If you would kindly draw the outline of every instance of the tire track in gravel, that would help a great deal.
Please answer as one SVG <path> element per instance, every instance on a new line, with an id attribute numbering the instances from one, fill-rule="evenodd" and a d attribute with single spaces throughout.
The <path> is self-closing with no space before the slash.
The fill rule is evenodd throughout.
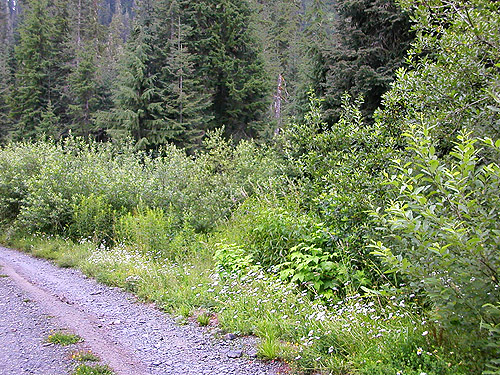
<path id="1" fill-rule="evenodd" d="M 46 343 L 46 339 L 58 326 L 51 317 L 41 311 L 39 307 L 26 292 L 19 288 L 17 284 L 3 272 L 4 270 L 0 267 L 0 375 L 60 375 L 69 373 L 72 366 L 69 360 L 72 351 L 76 349 L 75 346 L 67 347 Z"/>
<path id="2" fill-rule="evenodd" d="M 145 367 L 130 353 L 124 348 L 114 343 L 112 338 L 105 332 L 97 328 L 100 324 L 96 317 L 76 308 L 72 302 L 64 298 L 58 297 L 51 294 L 26 279 L 14 270 L 14 268 L 7 264 L 3 258 L 0 258 L 3 272 L 8 276 L 23 290 L 29 294 L 33 301 L 35 301 L 45 313 L 55 318 L 62 327 L 67 328 L 81 336 L 94 353 L 105 359 L 106 363 L 118 374 L 128 375 L 149 374 Z"/>
<path id="3" fill-rule="evenodd" d="M 63 328 L 69 328 L 84 339 L 87 346 L 119 375 L 253 375 L 278 374 L 278 365 L 265 363 L 245 355 L 240 358 L 228 358 L 227 353 L 234 348 L 248 353 L 252 352 L 255 341 L 250 338 L 241 338 L 229 341 L 217 341 L 197 327 L 191 325 L 181 326 L 176 324 L 172 317 L 159 311 L 154 306 L 138 303 L 135 297 L 116 288 L 107 287 L 87 278 L 80 271 L 59 268 L 47 261 L 34 258 L 16 251 L 0 247 L 0 262 L 2 272 L 6 274 L 36 302 L 41 310 L 55 318 Z"/>

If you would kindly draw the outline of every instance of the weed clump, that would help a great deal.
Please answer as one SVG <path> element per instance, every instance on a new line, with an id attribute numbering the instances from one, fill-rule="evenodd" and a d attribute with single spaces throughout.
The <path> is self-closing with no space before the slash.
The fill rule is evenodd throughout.
<path id="1" fill-rule="evenodd" d="M 67 331 L 58 331 L 51 334 L 47 337 L 47 342 L 63 346 L 67 346 L 80 342 L 84 340 L 79 336 L 75 334 L 66 332 Z"/>

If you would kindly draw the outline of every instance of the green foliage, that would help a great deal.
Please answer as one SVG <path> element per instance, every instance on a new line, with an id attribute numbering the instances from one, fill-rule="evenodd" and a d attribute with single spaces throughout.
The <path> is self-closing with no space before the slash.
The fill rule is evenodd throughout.
<path id="1" fill-rule="evenodd" d="M 97 362 L 101 359 L 90 351 L 77 351 L 79 352 L 75 352 L 72 356 L 72 358 L 80 362 Z"/>
<path id="2" fill-rule="evenodd" d="M 249 27 L 251 14 L 248 3 L 243 0 L 225 0 L 221 1 L 205 0 L 194 2 L 186 0 L 180 1 L 184 23 L 191 29 L 186 38 L 186 45 L 189 51 L 193 54 L 196 77 L 211 95 L 211 103 L 210 110 L 213 115 L 212 128 L 224 125 L 226 138 L 230 136 L 236 139 L 244 139 L 255 136 L 259 127 L 256 122 L 265 108 L 265 96 L 267 92 L 266 81 L 264 77 L 263 67 L 253 35 Z"/>
<path id="3" fill-rule="evenodd" d="M 352 102 L 347 93 L 343 98 L 343 111 L 340 120 L 330 127 L 322 120 L 321 101 L 311 95 L 310 110 L 306 115 L 304 123 L 292 123 L 284 132 L 282 142 L 285 155 L 297 175 L 304 203 L 311 209 L 319 213 L 321 219 L 341 239 L 360 246 L 367 231 L 368 216 L 365 212 L 371 205 L 383 198 L 383 190 L 380 186 L 381 172 L 387 165 L 393 153 L 393 141 L 385 132 L 381 124 L 377 123 L 370 125 L 364 123 L 360 108 L 362 98 Z"/>
<path id="4" fill-rule="evenodd" d="M 364 248 L 369 239 L 377 235 L 373 229 L 372 221 L 367 212 L 372 206 L 384 201 L 385 195 L 382 172 L 395 152 L 393 140 L 380 123 L 368 124 L 364 123 L 360 108 L 361 98 L 354 101 L 346 94 L 343 99 L 343 111 L 340 120 L 330 127 L 322 120 L 321 101 L 311 95 L 310 108 L 303 123 L 292 123 L 284 131 L 280 143 L 284 155 L 298 187 L 300 204 L 313 220 L 306 230 L 309 234 L 303 238 L 312 238 L 318 228 L 316 223 L 321 223 L 324 238 L 320 240 L 299 241 L 288 248 L 302 243 L 302 247 L 310 249 L 304 253 L 300 253 L 301 265 L 316 263 L 316 255 L 326 264 L 317 263 L 314 267 L 306 266 L 307 272 L 312 282 L 343 285 L 348 281 L 353 283 L 354 290 L 373 281 L 382 282 L 375 277 L 378 273 L 376 264 Z M 297 214 L 292 215 L 292 221 L 297 222 Z M 335 257 L 335 268 L 330 266 Z M 307 277 L 300 271 L 300 277 Z"/>
<path id="5" fill-rule="evenodd" d="M 71 233 L 73 221 L 84 220 L 73 225 L 74 236 L 93 236 L 91 226 L 110 221 L 111 211 L 129 212 L 139 206 L 163 209 L 170 212 L 179 222 L 184 223 L 198 231 L 209 230 L 226 218 L 248 195 L 271 186 L 278 171 L 277 158 L 270 150 L 258 147 L 254 142 L 243 142 L 236 147 L 223 140 L 220 133 L 207 138 L 207 151 L 200 152 L 196 159 L 173 146 L 161 148 L 162 156 L 156 158 L 140 153 L 135 153 L 129 144 L 108 144 L 86 143 L 81 139 L 70 137 L 58 144 L 40 142 L 33 144 L 13 144 L 0 151 L 0 160 L 3 166 L 0 172 L 0 188 L 2 192 L 0 203 L 2 219 L 5 223 L 33 233 L 37 231 L 48 233 Z M 98 227 L 99 236 L 110 237 L 110 231 Z"/>
<path id="6" fill-rule="evenodd" d="M 269 360 L 281 358 L 283 349 L 281 344 L 279 340 L 272 336 L 264 336 L 259 343 L 257 349 L 257 356 L 261 358 Z"/>
<path id="7" fill-rule="evenodd" d="M 166 212 L 159 208 L 147 208 L 143 209 L 139 208 L 135 214 L 129 213 L 119 218 L 115 226 L 116 240 L 132 246 L 136 248 L 143 254 L 155 259 L 161 260 L 167 258 L 174 260 L 182 255 L 184 251 L 182 247 L 177 248 L 171 245 L 171 243 L 180 231 L 181 222 L 176 218 L 171 210 Z"/>
<path id="8" fill-rule="evenodd" d="M 366 99 L 360 107 L 370 123 L 373 113 L 380 105 L 382 95 L 388 90 L 395 77 L 396 70 L 403 65 L 406 52 L 414 36 L 410 31 L 410 20 L 409 13 L 401 9 L 397 1 L 393 0 L 341 0 L 334 3 L 337 11 L 334 42 L 330 42 L 321 53 L 323 57 L 324 81 L 313 82 L 313 87 L 317 90 L 323 90 L 325 101 L 323 107 L 329 123 L 337 120 L 341 115 L 343 102 L 342 97 L 346 91 L 354 97 L 361 95 Z"/>
<path id="9" fill-rule="evenodd" d="M 65 331 L 58 331 L 49 335 L 47 339 L 47 342 L 57 344 L 62 346 L 66 346 L 74 344 L 79 342 L 83 340 L 78 336 L 78 335 L 70 333 L 66 333 Z"/>
<path id="10" fill-rule="evenodd" d="M 280 277 L 299 283 L 325 298 L 348 294 L 357 291 L 359 287 L 368 285 L 370 281 L 363 270 L 356 270 L 347 257 L 350 254 L 341 251 L 332 253 L 330 248 L 325 250 L 312 244 L 312 245 L 302 243 L 290 249 L 289 261 L 280 265 Z"/>
<path id="11" fill-rule="evenodd" d="M 46 156 L 52 152 L 52 147 L 48 144 L 40 142 L 36 144 L 23 143 L 15 145 L 8 145 L 1 149 L 0 154 L 0 222 L 3 224 L 11 224 L 19 214 L 21 209 L 22 203 L 28 193 L 28 186 L 27 182 L 33 177 L 38 174 Z"/>
<path id="12" fill-rule="evenodd" d="M 60 118 L 64 116 L 67 105 L 63 92 L 68 74 L 68 62 L 71 57 L 67 44 L 69 37 L 67 13 L 67 4 L 64 0 L 53 4 L 43 0 L 34 0 L 27 4 L 26 11 L 19 29 L 19 42 L 16 46 L 15 51 L 18 68 L 15 74 L 15 84 L 9 99 L 11 114 L 17 122 L 16 133 L 16 139 L 35 138 L 40 126 L 49 134 L 60 134 L 60 124 L 51 123 L 48 129 L 47 112 Z"/>
<path id="13" fill-rule="evenodd" d="M 152 60 L 153 56 L 152 33 L 148 24 L 140 25 L 135 26 L 134 30 L 128 42 L 126 52 L 122 59 L 121 71 L 119 77 L 119 83 L 114 93 L 114 107 L 110 114 L 105 115 L 115 124 L 115 137 L 124 136 L 130 136 L 135 140 L 137 149 L 157 149 L 160 145 L 176 139 L 182 130 L 177 127 L 171 127 L 166 120 L 163 94 L 161 85 L 158 81 L 158 71 L 154 69 Z"/>
<path id="14" fill-rule="evenodd" d="M 72 375 L 111 375 L 115 374 L 113 372 L 108 366 L 104 365 L 95 365 L 79 364 L 75 369 Z"/>
<path id="15" fill-rule="evenodd" d="M 388 179 L 388 183 L 393 189 L 396 198 L 383 210 L 378 211 L 377 216 L 390 241 L 374 245 L 375 253 L 383 257 L 391 269 L 399 271 L 409 276 L 415 289 L 423 289 L 436 308 L 435 314 L 443 325 L 477 330 L 481 320 L 497 324 L 497 318 L 482 307 L 488 303 L 495 304 L 500 300 L 498 278 L 500 264 L 498 259 L 500 203 L 499 199 L 500 167 L 495 163 L 481 159 L 479 144 L 497 154 L 500 149 L 500 141 L 494 143 L 490 138 L 480 141 L 465 133 L 459 136 L 454 148 L 447 160 L 438 159 L 436 147 L 431 137 L 431 131 L 425 122 L 417 126 L 413 126 L 406 135 L 412 154 L 411 160 L 407 163 L 396 163 L 396 174 Z"/>
<path id="16" fill-rule="evenodd" d="M 76 135 L 87 136 L 94 128 L 94 117 L 98 110 L 102 110 L 106 103 L 105 90 L 99 84 L 97 77 L 96 50 L 91 45 L 83 47 L 78 53 L 76 59 L 77 61 L 76 66 L 71 73 L 68 79 L 70 88 L 70 92 L 71 102 L 68 107 L 68 113 L 71 117 L 72 123 L 70 127 Z"/>
<path id="17" fill-rule="evenodd" d="M 209 313 L 205 312 L 201 312 L 201 313 L 197 315 L 197 321 L 200 325 L 201 326 L 207 326 L 210 324 L 211 316 Z"/>
<path id="18" fill-rule="evenodd" d="M 72 236 L 78 239 L 85 238 L 89 238 L 98 243 L 104 242 L 109 244 L 113 237 L 113 230 L 115 218 L 118 215 L 111 205 L 104 196 L 96 196 L 93 192 L 87 197 L 78 195 L 73 197 L 71 225 L 69 231 Z"/>
<path id="19" fill-rule="evenodd" d="M 299 214 L 298 207 L 292 205 L 287 207 L 285 202 L 272 200 L 264 198 L 249 198 L 238 209 L 222 233 L 223 243 L 236 245 L 223 245 L 230 248 L 234 247 L 239 251 L 233 255 L 238 256 L 242 250 L 249 256 L 241 256 L 248 260 L 253 259 L 254 264 L 259 264 L 266 268 L 284 263 L 291 248 L 297 245 L 305 238 L 309 236 L 310 230 L 315 224 L 311 218 L 304 214 Z"/>
<path id="20" fill-rule="evenodd" d="M 214 258 L 220 268 L 224 271 L 230 274 L 244 273 L 252 269 L 256 269 L 251 255 L 245 253 L 245 250 L 235 244 L 216 243 L 215 246 Z"/>
<path id="21" fill-rule="evenodd" d="M 499 113 L 493 109 L 497 105 L 499 74 L 497 63 L 500 45 L 499 20 L 498 13 L 500 4 L 486 0 L 475 0 L 453 1 L 402 1 L 403 6 L 413 13 L 414 27 L 416 39 L 408 53 L 407 68 L 399 70 L 393 89 L 383 99 L 384 110 L 379 113 L 386 125 L 395 132 L 404 132 L 407 128 L 407 123 L 417 121 L 422 116 L 433 130 L 439 155 L 447 154 L 454 146 L 454 141 L 462 129 L 468 129 L 474 131 L 475 136 L 488 136 L 496 139 L 500 137 Z"/>
<path id="22" fill-rule="evenodd" d="M 488 375 L 496 375 L 500 374 L 500 315 L 500 302 L 495 305 L 491 304 L 487 304 L 482 307 L 487 309 L 490 315 L 495 317 L 492 321 L 488 323 L 482 321 L 481 328 L 486 329 L 489 334 L 489 338 L 488 347 L 492 352 L 490 361 L 486 365 L 487 370 L 482 373 Z"/>
<path id="23" fill-rule="evenodd" d="M 213 117 L 210 113 L 211 98 L 209 92 L 202 86 L 194 68 L 195 64 L 195 57 L 189 50 L 186 44 L 186 36 L 191 33 L 191 28 L 181 22 L 180 4 L 176 1 L 172 2 L 168 1 L 166 15 L 162 14 L 157 22 L 161 25 L 167 20 L 168 28 L 170 32 L 166 54 L 166 62 L 161 71 L 161 79 L 165 84 L 164 91 L 168 122 L 172 124 L 171 127 L 182 129 L 182 133 L 176 142 L 189 150 L 199 148 L 204 133 Z M 163 3 L 159 4 L 161 13 Z"/>

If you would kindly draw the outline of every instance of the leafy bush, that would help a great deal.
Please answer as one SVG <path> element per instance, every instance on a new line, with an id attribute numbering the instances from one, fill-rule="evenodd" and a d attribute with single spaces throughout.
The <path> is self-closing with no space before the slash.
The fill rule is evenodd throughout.
<path id="1" fill-rule="evenodd" d="M 160 152 L 161 156 L 155 157 L 134 150 L 130 144 L 110 144 L 86 143 L 81 139 L 69 137 L 57 144 L 42 142 L 31 144 L 11 144 L 0 151 L 0 162 L 3 168 L 0 172 L 0 213 L 2 221 L 9 224 L 16 223 L 17 228 L 33 233 L 38 232 L 58 234 L 73 230 L 75 235 L 92 235 L 90 216 L 95 215 L 101 210 L 130 211 L 140 205 L 167 210 L 178 219 L 188 223 L 197 231 L 207 231 L 227 218 L 240 203 L 255 191 L 264 189 L 272 183 L 277 173 L 277 159 L 272 152 L 258 146 L 252 142 L 242 142 L 235 147 L 223 139 L 219 131 L 208 136 L 205 150 L 194 157 L 188 156 L 183 150 L 167 145 Z M 83 228 L 81 219 L 87 221 L 87 228 Z M 80 203 L 90 207 L 76 207 Z M 109 232 L 102 236 L 109 237 Z"/>
<path id="2" fill-rule="evenodd" d="M 349 254 L 339 249 L 337 252 L 332 252 L 313 245 L 302 243 L 290 249 L 289 261 L 280 265 L 281 270 L 279 275 L 284 279 L 290 279 L 291 282 L 297 282 L 301 285 L 312 288 L 313 292 L 318 294 L 325 298 L 344 296 L 348 293 L 352 293 L 358 290 L 360 286 L 366 286 L 371 282 L 363 270 L 356 270 L 348 257 Z"/>
<path id="3" fill-rule="evenodd" d="M 370 257 L 364 251 L 364 247 L 367 243 L 367 238 L 374 235 L 370 218 L 366 211 L 384 200 L 384 190 L 381 185 L 382 173 L 395 153 L 393 140 L 380 123 L 365 124 L 359 109 L 363 99 L 352 100 L 347 94 L 343 96 L 342 115 L 339 121 L 331 126 L 323 122 L 320 107 L 321 101 L 311 96 L 310 110 L 304 123 L 293 123 L 284 131 L 281 142 L 285 158 L 296 172 L 296 178 L 302 204 L 317 215 L 335 237 L 338 246 L 342 243 L 356 255 L 358 265 L 363 264 L 363 258 Z"/>
<path id="4" fill-rule="evenodd" d="M 174 259 L 180 249 L 173 249 L 170 245 L 177 233 L 181 227 L 180 221 L 170 212 L 165 212 L 160 208 L 139 208 L 136 212 L 127 214 L 119 218 L 115 226 L 116 240 L 125 244 L 135 247 L 143 254 L 155 259 L 160 259 L 169 258 Z"/>
<path id="5" fill-rule="evenodd" d="M 423 289 L 435 307 L 435 314 L 443 325 L 477 330 L 481 321 L 498 324 L 498 316 L 492 315 L 483 306 L 487 304 L 496 304 L 500 299 L 500 286 L 499 282 L 500 262 L 498 251 L 500 244 L 500 167 L 495 162 L 488 162 L 480 157 L 480 150 L 475 146 L 480 145 L 495 153 L 500 152 L 500 141 L 473 139 L 466 132 L 459 136 L 449 160 L 439 160 L 431 135 L 431 130 L 424 124 L 412 126 L 406 137 L 414 157 L 407 163 L 397 162 L 396 174 L 387 178 L 397 197 L 388 207 L 375 213 L 389 241 L 373 245 L 376 254 L 382 256 L 391 268 L 409 276 L 415 289 Z"/>
<path id="6" fill-rule="evenodd" d="M 244 273 L 250 270 L 256 266 L 251 256 L 245 252 L 242 248 L 235 244 L 230 244 L 218 243 L 214 245 L 216 249 L 214 254 L 214 258 L 221 270 L 230 274 L 235 274 Z"/>
<path id="7" fill-rule="evenodd" d="M 237 209 L 229 222 L 220 229 L 214 240 L 227 244 L 235 244 L 253 259 L 254 263 L 266 268 L 278 265 L 286 261 L 291 248 L 297 245 L 310 235 L 311 228 L 315 227 L 315 221 L 305 213 L 300 212 L 300 208 L 294 203 L 262 196 L 249 198 Z"/>
<path id="8" fill-rule="evenodd" d="M 103 196 L 97 196 L 92 193 L 88 197 L 82 196 L 73 196 L 74 203 L 72 204 L 73 209 L 70 230 L 70 234 L 77 239 L 85 238 L 89 238 L 98 243 L 104 242 L 110 244 L 113 238 L 113 230 L 116 212 Z"/>
<path id="9" fill-rule="evenodd" d="M 454 147 L 453 142 L 464 127 L 474 131 L 476 136 L 500 137 L 499 113 L 487 108 L 497 104 L 493 93 L 497 93 L 500 74 L 498 67 L 498 57 L 500 53 L 500 19 L 498 15 L 500 3 L 487 0 L 436 0 L 431 2 L 420 0 L 400 0 L 401 5 L 413 14 L 416 39 L 408 53 L 407 67 L 399 70 L 392 89 L 384 96 L 383 109 L 379 114 L 389 130 L 398 135 L 406 131 L 408 119 L 418 119 L 421 115 L 432 126 L 438 154 L 444 155 Z"/>
<path id="10" fill-rule="evenodd" d="M 10 224 L 16 219 L 20 212 L 24 200 L 28 194 L 28 187 L 27 183 L 30 179 L 39 174 L 41 166 L 43 165 L 44 161 L 53 151 L 53 146 L 49 144 L 39 142 L 35 144 L 23 143 L 7 145 L 0 150 L 0 223 L 6 224 Z"/>

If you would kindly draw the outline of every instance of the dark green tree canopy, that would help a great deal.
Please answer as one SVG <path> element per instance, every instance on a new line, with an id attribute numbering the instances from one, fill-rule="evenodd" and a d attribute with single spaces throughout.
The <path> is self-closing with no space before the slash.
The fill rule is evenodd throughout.
<path id="1" fill-rule="evenodd" d="M 333 42 L 328 44 L 320 56 L 324 61 L 323 82 L 316 82 L 325 98 L 324 108 L 326 109 L 328 121 L 332 122 L 338 119 L 342 96 L 345 91 L 356 97 L 361 94 L 364 98 L 362 110 L 366 118 L 371 118 L 374 111 L 380 104 L 382 95 L 390 88 L 390 84 L 394 79 L 396 70 L 402 66 L 413 35 L 410 30 L 410 19 L 408 13 L 404 12 L 394 0 L 339 0 L 336 4 L 337 15 L 335 32 Z"/>

